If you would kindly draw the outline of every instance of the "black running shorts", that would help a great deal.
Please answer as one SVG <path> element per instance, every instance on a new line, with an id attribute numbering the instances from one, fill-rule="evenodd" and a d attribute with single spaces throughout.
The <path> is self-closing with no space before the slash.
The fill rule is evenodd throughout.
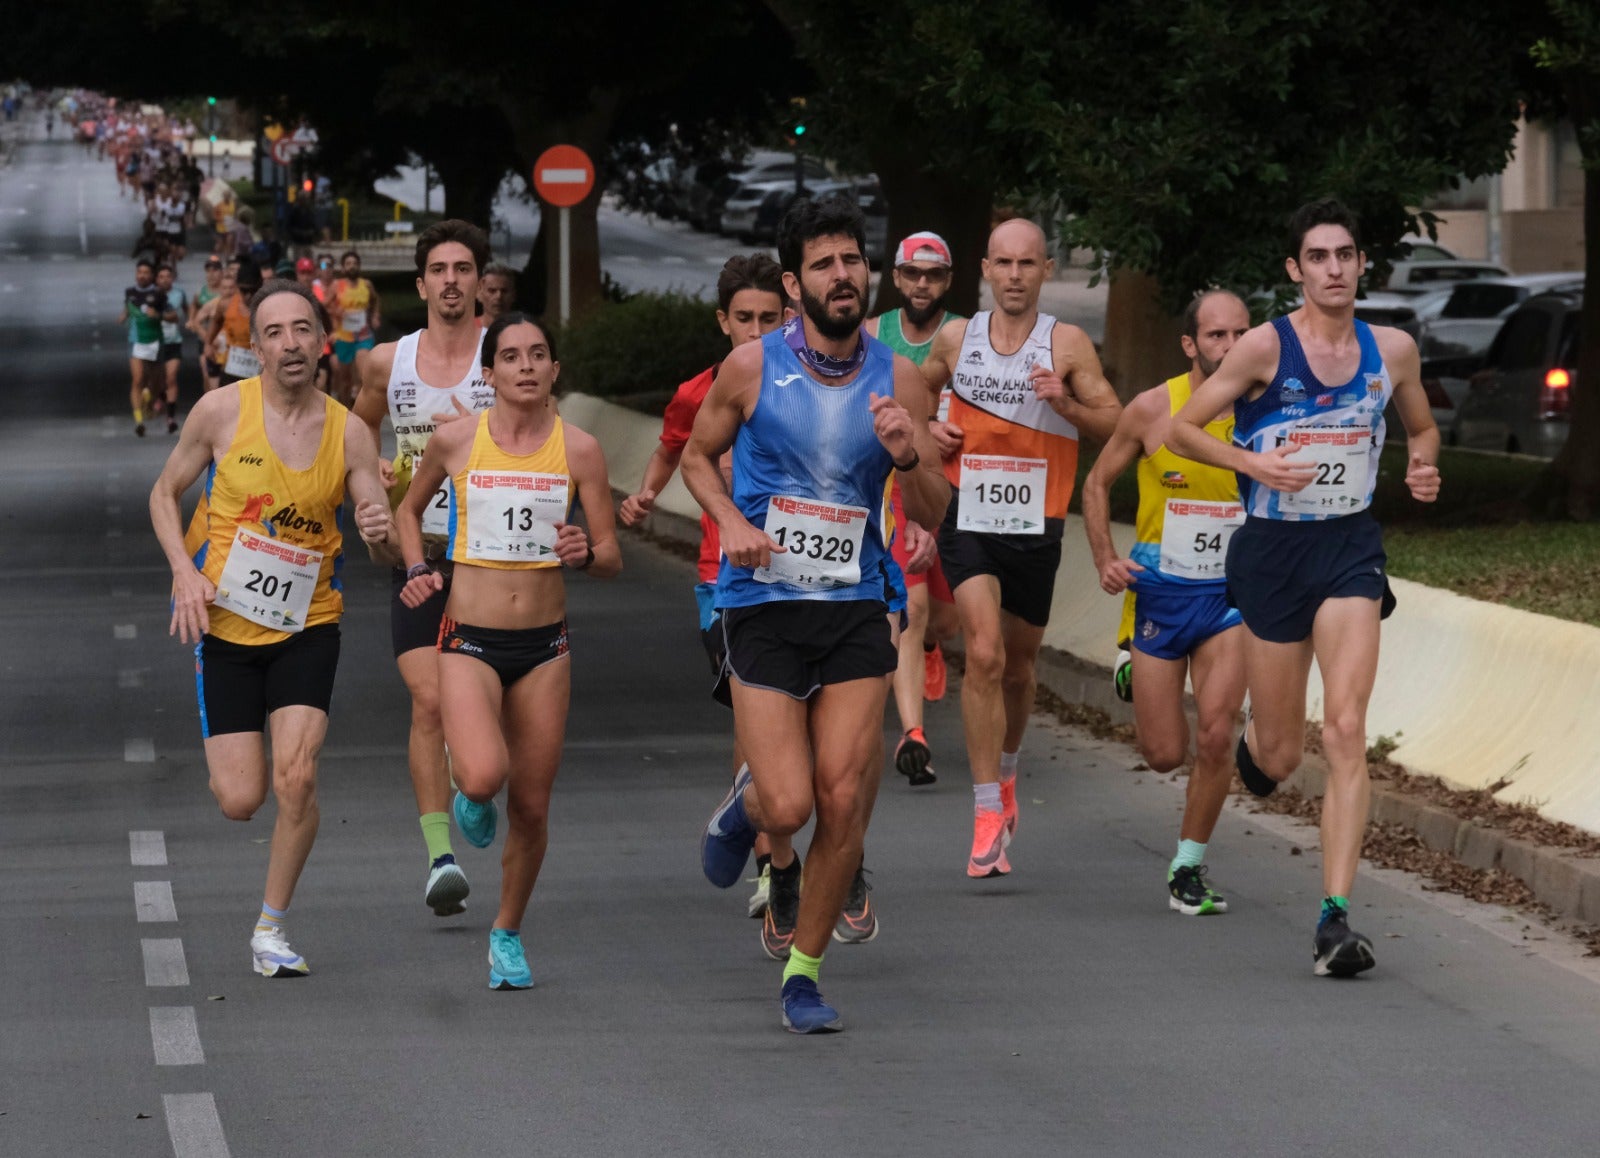
<path id="1" fill-rule="evenodd" d="M 340 628 L 336 622 L 308 627 L 283 642 L 245 646 L 206 634 L 195 648 L 197 697 L 203 739 L 231 733 L 262 732 L 269 714 L 283 707 L 303 705 L 328 713 L 340 649 Z"/>
<path id="2" fill-rule="evenodd" d="M 1003 535 L 956 530 L 957 508 L 953 501 L 939 530 L 938 553 L 950 591 L 954 592 L 967 580 L 980 575 L 992 575 L 1000 581 L 1001 609 L 1038 628 L 1048 624 L 1062 549 L 1060 537 Z"/>
<path id="3" fill-rule="evenodd" d="M 1381 528 L 1367 511 L 1335 519 L 1290 521 L 1251 517 L 1234 534 L 1227 549 L 1226 572 L 1228 600 L 1238 608 L 1247 628 L 1259 639 L 1281 643 L 1301 642 L 1310 636 L 1315 616 L 1323 601 L 1346 596 L 1380 600 L 1382 619 L 1390 616 L 1396 603 L 1387 579 Z"/>
<path id="4" fill-rule="evenodd" d="M 745 686 L 778 692 L 805 701 L 823 686 L 892 674 L 899 658 L 890 638 L 887 606 L 876 600 L 838 601 L 802 599 L 721 610 L 728 672 Z"/>
<path id="5" fill-rule="evenodd" d="M 535 669 L 571 653 L 566 621 L 526 629 L 497 629 L 461 624 L 446 617 L 441 624 L 437 646 L 440 654 L 463 655 L 484 662 L 496 672 L 503 688 L 508 688 Z"/>

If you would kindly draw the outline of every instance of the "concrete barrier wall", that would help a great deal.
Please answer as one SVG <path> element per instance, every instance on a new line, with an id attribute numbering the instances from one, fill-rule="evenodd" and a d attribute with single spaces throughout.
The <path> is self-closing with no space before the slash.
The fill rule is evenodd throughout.
<path id="1" fill-rule="evenodd" d="M 1600 833 L 1600 629 L 1485 603 L 1413 582 L 1393 580 L 1398 609 L 1385 624 L 1377 684 L 1368 713 L 1368 737 L 1399 737 L 1393 757 L 1413 772 L 1435 776 L 1456 788 L 1477 789 L 1505 782 L 1496 795 L 1504 801 L 1533 804 L 1543 815 Z M 1122 601 L 1100 591 L 1079 518 L 1070 517 L 1046 644 L 1070 655 L 1110 667 Z M 606 451 L 612 486 L 629 493 L 637 487 L 659 436 L 660 421 L 594 398 L 574 394 L 561 400 L 562 415 L 597 437 Z M 658 499 L 658 509 L 697 520 L 700 511 L 677 476 Z M 1308 697 L 1308 714 L 1320 720 L 1323 698 L 1319 675 L 1313 669 Z M 1120 551 L 1132 546 L 1133 528 L 1118 524 L 1113 534 Z"/>

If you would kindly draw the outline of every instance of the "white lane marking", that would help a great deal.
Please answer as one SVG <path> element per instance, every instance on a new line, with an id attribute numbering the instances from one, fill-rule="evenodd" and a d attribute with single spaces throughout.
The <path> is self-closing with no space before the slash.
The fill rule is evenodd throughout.
<path id="1" fill-rule="evenodd" d="M 137 638 L 137 626 L 134 624 L 119 624 L 114 626 L 113 630 L 114 638 L 118 640 L 131 640 Z"/>
<path id="2" fill-rule="evenodd" d="M 682 256 L 674 255 L 666 255 L 659 259 L 662 264 L 669 264 L 678 265 L 687 264 L 688 259 Z"/>
<path id="3" fill-rule="evenodd" d="M 148 738 L 131 738 L 125 740 L 124 761 L 132 763 L 144 763 L 155 762 L 155 752 L 153 741 Z"/>
<path id="4" fill-rule="evenodd" d="M 205 1059 L 198 1033 L 195 1009 L 191 1007 L 153 1007 L 149 1009 L 151 1034 L 155 1063 L 159 1066 L 204 1064 Z"/>
<path id="5" fill-rule="evenodd" d="M 136 881 L 133 886 L 137 920 L 142 923 L 174 922 L 178 920 L 170 881 Z"/>
<path id="6" fill-rule="evenodd" d="M 118 671 L 118 689 L 136 689 L 144 686 L 144 669 L 123 669 Z M 114 590 L 113 595 L 118 594 Z"/>
<path id="7" fill-rule="evenodd" d="M 165 1094 L 163 1100 L 169 1133 L 175 1158 L 230 1158 L 213 1095 L 209 1093 Z"/>
<path id="8" fill-rule="evenodd" d="M 165 939 L 145 939 L 141 941 L 147 987 L 181 987 L 190 984 L 181 938 Z"/>
<path id="9" fill-rule="evenodd" d="M 135 866 L 163 866 L 168 864 L 163 830 L 131 830 L 129 834 L 131 864 Z"/>
<path id="10" fill-rule="evenodd" d="M 87 256 L 88 250 L 88 246 L 87 227 L 85 222 L 80 220 L 79 225 L 80 248 L 83 254 Z"/>

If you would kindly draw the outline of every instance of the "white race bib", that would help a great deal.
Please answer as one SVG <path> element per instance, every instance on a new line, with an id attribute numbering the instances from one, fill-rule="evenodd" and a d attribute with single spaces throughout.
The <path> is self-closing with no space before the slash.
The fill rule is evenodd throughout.
<path id="1" fill-rule="evenodd" d="M 131 358 L 138 360 L 152 362 L 157 361 L 159 353 L 159 341 L 133 343 L 131 347 Z"/>
<path id="2" fill-rule="evenodd" d="M 178 344 L 182 342 L 182 331 L 177 323 L 162 320 L 162 342 L 166 344 Z"/>
<path id="3" fill-rule="evenodd" d="M 468 472 L 466 559 L 512 562 L 558 562 L 555 550 L 556 524 L 567 521 L 570 481 L 567 475 L 526 472 L 473 470 Z"/>
<path id="4" fill-rule="evenodd" d="M 236 378 L 244 379 L 259 375 L 261 368 L 261 362 L 252 349 L 229 345 L 224 367 L 225 373 Z"/>
<path id="5" fill-rule="evenodd" d="M 421 529 L 424 536 L 448 536 L 449 515 L 453 498 L 452 484 L 448 478 L 429 500 L 423 511 L 421 521 Z"/>
<path id="6" fill-rule="evenodd" d="M 365 329 L 367 322 L 367 311 L 363 309 L 350 309 L 343 312 L 341 321 L 342 331 L 358 336 Z"/>
<path id="7" fill-rule="evenodd" d="M 323 553 L 298 547 L 239 528 L 231 546 L 217 584 L 215 604 L 263 626 L 295 634 L 304 628 L 323 559 Z"/>
<path id="8" fill-rule="evenodd" d="M 958 530 L 997 534 L 1037 535 L 1044 533 L 1044 507 L 1049 465 L 1047 460 L 1025 459 L 1005 456 L 962 454 L 961 459 Z"/>
<path id="9" fill-rule="evenodd" d="M 837 505 L 817 500 L 776 496 L 769 501 L 764 532 L 787 550 L 771 553 L 768 566 L 755 568 L 752 578 L 762 583 L 782 583 L 811 591 L 853 586 L 860 582 L 860 556 L 869 512 L 867 508 Z"/>
<path id="10" fill-rule="evenodd" d="M 1229 540 L 1246 519 L 1243 505 L 1237 502 L 1197 501 L 1170 498 L 1166 501 L 1160 549 L 1160 568 L 1165 575 L 1193 580 L 1219 580 L 1224 578 L 1224 566 Z"/>
<path id="11" fill-rule="evenodd" d="M 1299 492 L 1280 492 L 1279 508 L 1282 512 L 1331 516 L 1355 513 L 1368 506 L 1371 432 L 1367 427 L 1308 424 L 1290 429 L 1286 441 L 1301 448 L 1288 461 L 1315 467 L 1316 472 L 1311 483 Z"/>

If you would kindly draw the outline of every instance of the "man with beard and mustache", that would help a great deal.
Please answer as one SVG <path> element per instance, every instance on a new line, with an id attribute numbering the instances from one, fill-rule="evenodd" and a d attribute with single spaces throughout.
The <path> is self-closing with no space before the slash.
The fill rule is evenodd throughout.
<path id="1" fill-rule="evenodd" d="M 882 498 L 891 473 L 901 472 L 907 515 L 928 526 L 938 523 L 949 494 L 926 423 L 928 398 L 914 365 L 862 331 L 868 283 L 863 214 L 848 198 L 796 199 L 779 227 L 779 250 L 786 291 L 801 300 L 802 314 L 767 336 L 731 351 L 702 406 L 680 464 L 688 487 L 719 528 L 724 556 L 717 585 L 738 738 L 748 763 L 709 821 L 701 846 L 703 872 L 723 889 L 738 882 L 759 831 L 789 836 L 817 816 L 781 996 L 783 1025 L 794 1032 L 830 1032 L 841 1028 L 840 1017 L 818 992 L 817 973 L 861 859 L 882 757 L 881 731 L 887 679 L 897 663 L 888 620 L 890 564 L 882 527 Z M 732 492 L 717 464 L 733 448 Z"/>
<path id="2" fill-rule="evenodd" d="M 490 255 L 485 231 L 465 221 L 448 218 L 429 227 L 418 236 L 415 252 L 418 294 L 427 302 L 427 327 L 364 353 L 358 365 L 361 387 L 354 411 L 379 442 L 381 421 L 387 412 L 395 432 L 397 449 L 393 464 L 381 464 L 393 505 L 403 498 L 436 426 L 489 409 L 495 395 L 482 376 L 480 353 L 483 333 L 473 316 L 480 274 Z M 436 643 L 449 591 L 450 565 L 444 557 L 452 492 L 447 479 L 428 503 L 421 521 L 426 554 L 445 578 L 443 589 L 417 608 L 407 607 L 399 598 L 407 577 L 397 566 L 391 577 L 391 637 L 398 670 L 413 700 L 407 759 L 430 863 L 424 901 L 439 917 L 461 913 L 470 887 L 450 844 L 450 783 L 440 710 Z"/>
<path id="3" fill-rule="evenodd" d="M 1080 429 L 1099 440 L 1109 438 L 1122 410 L 1084 331 L 1038 311 L 1041 286 L 1053 270 L 1042 229 L 1020 217 L 1001 223 L 991 232 L 982 268 L 996 305 L 967 322 L 951 322 L 939 332 L 922 370 L 932 395 L 952 385 L 948 420 L 930 425 L 952 487 L 957 489 L 939 531 L 939 553 L 956 602 L 965 648 L 962 713 L 974 790 L 974 835 L 966 873 L 975 879 L 1010 873 L 1006 849 L 1017 825 L 1015 769 L 1035 694 L 1035 662 L 1049 617 L 1065 519 L 1075 480 Z"/>
<path id="4" fill-rule="evenodd" d="M 1236 474 L 1178 455 L 1166 445 L 1173 416 L 1221 364 L 1230 347 L 1251 327 L 1248 308 L 1236 294 L 1218 289 L 1199 294 L 1184 310 L 1182 344 L 1190 369 L 1130 401 L 1083 484 L 1083 522 L 1102 588 L 1111 595 L 1126 592 L 1118 646 L 1132 651 L 1134 706 L 1140 751 L 1151 767 L 1162 773 L 1181 767 L 1188 755 L 1189 731 L 1184 702 L 1186 681 L 1192 681 L 1198 719 L 1195 768 L 1189 778 L 1177 852 L 1168 870 L 1169 907 L 1186 915 L 1226 913 L 1228 904 L 1206 883 L 1205 851 L 1233 779 L 1234 720 L 1243 702 L 1245 677 L 1240 613 L 1228 603 L 1224 567 L 1228 543 L 1244 519 Z M 1129 558 L 1118 557 L 1111 534 L 1110 486 L 1136 460 L 1139 498 L 1136 543 Z M 1206 432 L 1227 445 L 1234 435 L 1231 405 L 1207 425 Z"/>
<path id="5" fill-rule="evenodd" d="M 272 281 L 250 303 L 249 326 L 262 373 L 207 393 L 196 403 L 150 496 L 151 523 L 173 574 L 170 632 L 195 648 L 196 684 L 211 789 L 227 818 L 247 822 L 272 790 L 277 802 L 262 908 L 251 938 L 254 970 L 267 977 L 303 977 L 310 969 L 285 936 L 284 919 L 318 829 L 316 779 L 339 654 L 343 596 L 337 577 L 344 550 L 341 515 L 348 494 L 360 536 L 374 554 L 395 541 L 371 440 L 348 419 L 348 411 L 314 387 L 315 360 L 324 336 L 313 296 L 293 282 Z M 186 537 L 181 520 L 181 496 L 205 472 L 204 496 Z M 263 730 L 270 722 L 272 739 L 270 764 Z"/>
<path id="6" fill-rule="evenodd" d="M 899 487 L 892 483 L 891 502 L 895 534 L 890 548 L 905 577 L 907 598 L 906 627 L 899 640 L 899 662 L 892 685 L 903 734 L 894 754 L 895 767 L 914 787 L 936 782 L 931 750 L 923 731 L 923 700 L 939 701 L 946 691 L 947 671 L 940 643 L 957 629 L 951 592 L 939 562 L 934 533 L 904 518 Z M 948 244 L 937 233 L 921 232 L 906 237 L 896 249 L 892 278 L 906 305 L 867 321 L 867 331 L 920 367 L 926 359 L 938 331 L 950 320 L 963 320 L 943 307 L 951 283 L 952 261 Z M 937 415 L 943 420 L 948 403 L 942 394 Z M 840 926 L 851 919 L 852 905 L 848 905 Z"/>

